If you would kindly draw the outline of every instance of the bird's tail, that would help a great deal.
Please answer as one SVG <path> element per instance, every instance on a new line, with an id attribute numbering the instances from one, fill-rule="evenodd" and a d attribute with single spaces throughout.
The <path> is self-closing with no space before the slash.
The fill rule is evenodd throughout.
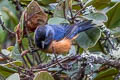
<path id="1" fill-rule="evenodd" d="M 88 21 L 81 22 L 69 27 L 69 28 L 66 32 L 65 36 L 67 37 L 65 38 L 71 39 L 77 35 L 79 33 L 83 31 L 85 31 L 89 29 L 94 27 L 95 24 L 92 23 L 92 20 L 88 20 Z"/>

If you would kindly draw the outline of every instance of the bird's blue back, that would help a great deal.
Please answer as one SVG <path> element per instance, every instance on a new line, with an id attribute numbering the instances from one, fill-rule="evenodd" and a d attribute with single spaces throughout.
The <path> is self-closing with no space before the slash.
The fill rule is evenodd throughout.
<path id="1" fill-rule="evenodd" d="M 49 24 L 45 26 L 47 31 L 48 31 L 47 34 L 50 30 L 53 34 L 53 39 L 58 41 L 59 40 L 63 39 L 65 36 L 67 30 L 70 26 L 66 24 L 57 25 L 51 24 Z"/>
<path id="2" fill-rule="evenodd" d="M 48 34 L 50 30 L 53 34 L 53 39 L 58 41 L 66 37 L 66 38 L 71 39 L 75 36 L 80 32 L 84 31 L 88 29 L 93 28 L 94 24 L 93 25 L 91 20 L 87 21 L 81 23 L 78 23 L 73 25 L 65 24 L 55 25 L 51 24 L 45 25 L 46 29 L 48 32 L 47 32 Z"/>

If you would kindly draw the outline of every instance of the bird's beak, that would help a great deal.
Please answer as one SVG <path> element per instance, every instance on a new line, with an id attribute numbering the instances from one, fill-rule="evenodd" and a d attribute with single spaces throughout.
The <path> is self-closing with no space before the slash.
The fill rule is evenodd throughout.
<path id="1" fill-rule="evenodd" d="M 45 42 L 43 40 L 42 43 L 42 48 L 44 49 Z"/>

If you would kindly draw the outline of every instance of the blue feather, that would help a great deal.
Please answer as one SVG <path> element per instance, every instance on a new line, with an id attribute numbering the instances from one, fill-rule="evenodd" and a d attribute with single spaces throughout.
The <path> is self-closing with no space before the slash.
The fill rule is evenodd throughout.
<path id="1" fill-rule="evenodd" d="M 90 20 L 88 21 L 86 21 L 72 25 L 67 24 L 53 25 L 51 24 L 45 25 L 47 33 L 47 35 L 49 31 L 52 31 L 53 35 L 53 39 L 58 41 L 66 37 L 67 38 L 71 39 L 79 33 L 88 29 L 92 28 L 94 25 L 95 24 L 90 23 L 93 21 Z"/>
<path id="2" fill-rule="evenodd" d="M 66 31 L 67 27 L 68 26 L 70 26 L 68 25 L 54 25 L 50 24 L 45 26 L 47 29 L 46 30 L 48 35 L 49 30 L 50 31 L 52 31 L 53 35 L 53 39 L 57 41 L 63 39 L 65 36 Z M 68 27 L 68 28 L 69 28 L 70 27 Z M 46 34 L 46 36 L 47 36 L 47 35 Z"/>

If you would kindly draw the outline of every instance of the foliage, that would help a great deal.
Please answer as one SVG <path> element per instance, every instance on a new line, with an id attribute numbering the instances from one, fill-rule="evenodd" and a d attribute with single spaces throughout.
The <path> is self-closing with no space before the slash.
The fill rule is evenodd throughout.
<path id="1" fill-rule="evenodd" d="M 120 66 L 119 60 L 120 56 L 119 52 L 120 50 L 120 19 L 119 15 L 120 11 L 120 0 L 0 0 L 0 22 L 1 26 L 0 27 L 0 37 L 1 35 L 0 44 L 0 80 L 13 80 L 11 79 L 20 80 L 115 80 L 120 80 L 119 75 L 120 76 L 119 72 Z M 76 39 L 74 40 L 73 45 L 71 49 L 68 54 L 62 55 L 48 54 L 41 51 L 35 46 L 34 39 L 34 32 L 37 27 L 41 25 L 50 24 L 68 24 L 72 25 L 80 21 L 81 22 L 85 20 L 91 20 L 95 24 L 95 28 L 90 29 L 86 31 L 80 33 Z"/>

